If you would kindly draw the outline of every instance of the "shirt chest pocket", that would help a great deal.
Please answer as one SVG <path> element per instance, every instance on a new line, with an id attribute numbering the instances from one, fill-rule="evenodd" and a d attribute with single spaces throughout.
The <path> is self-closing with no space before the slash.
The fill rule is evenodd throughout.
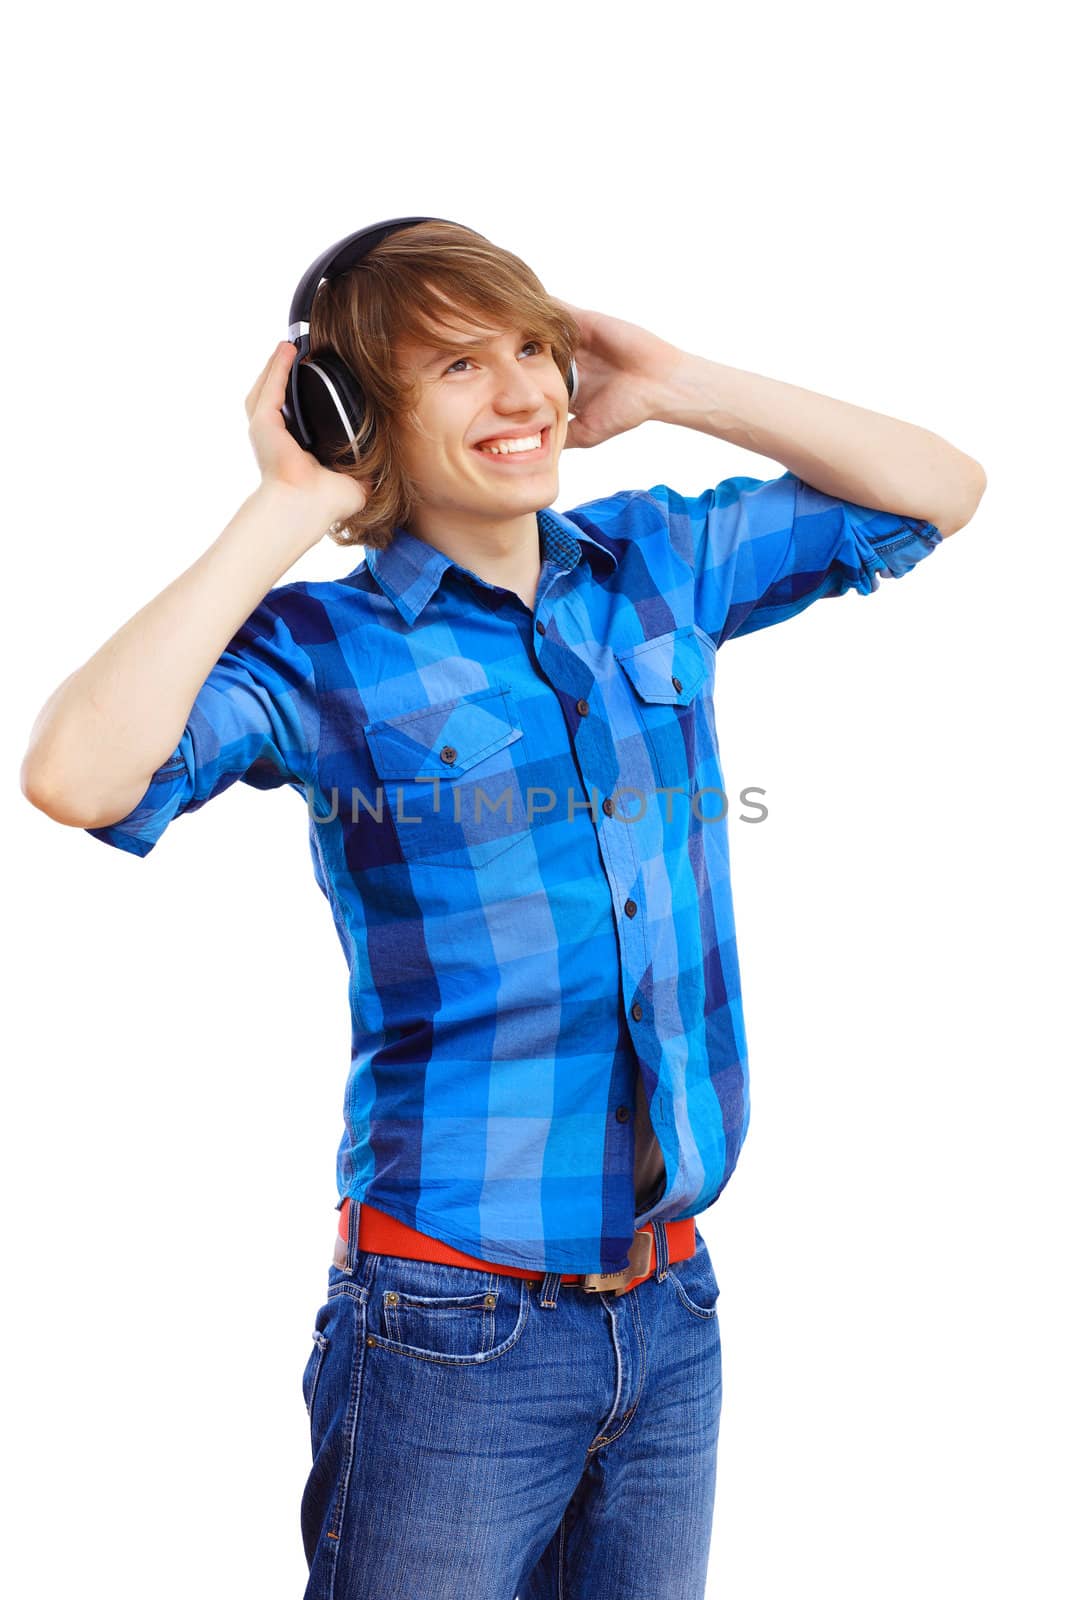
<path id="1" fill-rule="evenodd" d="M 692 790 L 702 761 L 715 740 L 712 704 L 716 655 L 713 641 L 694 625 L 688 624 L 630 647 L 614 650 L 614 655 L 634 694 L 658 783 L 663 787 Z"/>
<path id="2" fill-rule="evenodd" d="M 364 729 L 369 751 L 403 859 L 409 863 L 432 862 L 435 867 L 480 868 L 519 842 L 529 831 L 529 819 L 519 778 L 523 731 L 517 720 L 508 685 L 500 685 L 372 723 Z"/>

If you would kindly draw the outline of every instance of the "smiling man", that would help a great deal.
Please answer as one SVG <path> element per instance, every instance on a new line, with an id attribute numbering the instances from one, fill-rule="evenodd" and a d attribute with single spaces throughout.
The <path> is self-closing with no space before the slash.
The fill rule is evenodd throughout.
<path id="1" fill-rule="evenodd" d="M 439 551 L 515 593 L 532 609 L 541 567 L 536 511 L 558 497 L 558 469 L 568 425 L 567 390 L 550 348 L 510 328 L 504 332 L 479 331 L 446 348 L 404 341 L 399 349 L 400 363 L 423 386 L 415 416 L 398 418 L 397 427 L 406 467 L 418 493 L 418 503 L 407 523 L 408 530 Z"/>
<path id="2" fill-rule="evenodd" d="M 245 401 L 262 481 L 212 546 L 56 690 L 36 721 L 23 769 L 24 792 L 44 812 L 136 857 L 147 857 L 170 822 L 239 782 L 306 795 L 311 859 L 349 965 L 352 1043 L 336 1169 L 339 1232 L 302 1382 L 314 1455 L 300 1510 L 312 1597 L 495 1600 L 694 1600 L 705 1592 L 722 1392 L 717 1276 L 695 1218 L 714 1204 L 735 1168 L 749 1123 L 748 1069 L 714 701 L 717 657 L 731 642 L 851 590 L 865 596 L 910 571 L 971 517 L 985 485 L 979 464 L 926 430 L 689 353 L 630 323 L 550 298 L 525 262 L 456 224 L 429 222 L 392 233 L 355 268 L 320 286 L 311 315 L 311 350 L 332 350 L 359 379 L 368 409 L 356 456 L 328 467 L 298 445 L 281 416 L 293 345 L 278 346 Z M 562 449 L 594 446 L 652 419 L 738 442 L 785 468 L 770 480 L 733 476 L 693 496 L 656 483 L 555 511 Z M 366 554 L 342 579 L 277 582 L 326 533 Z M 249 1194 L 273 1181 L 267 1159 L 248 1163 Z M 571 357 L 581 375 L 574 416 L 568 406 Z"/>

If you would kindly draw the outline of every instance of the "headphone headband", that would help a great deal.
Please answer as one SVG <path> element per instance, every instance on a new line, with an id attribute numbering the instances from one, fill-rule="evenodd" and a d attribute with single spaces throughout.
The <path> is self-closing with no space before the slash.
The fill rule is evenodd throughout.
<path id="1" fill-rule="evenodd" d="M 357 264 L 391 233 L 422 223 L 435 221 L 444 222 L 450 219 L 415 216 L 388 220 L 370 226 L 346 236 L 320 254 L 303 275 L 293 297 L 289 315 L 291 340 L 298 342 L 293 328 L 308 324 L 315 293 L 325 279 L 339 276 Z"/>

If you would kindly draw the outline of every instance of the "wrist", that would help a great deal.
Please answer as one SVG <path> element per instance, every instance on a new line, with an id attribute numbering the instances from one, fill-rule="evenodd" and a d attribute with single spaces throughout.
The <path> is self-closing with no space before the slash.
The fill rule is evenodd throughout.
<path id="1" fill-rule="evenodd" d="M 277 479 L 265 478 L 252 492 L 245 503 L 276 532 L 280 541 L 296 546 L 296 554 L 303 554 L 323 538 L 332 524 L 344 515 L 332 501 L 311 491 L 291 485 Z"/>
<path id="2" fill-rule="evenodd" d="M 651 411 L 649 419 L 674 425 L 699 428 L 706 431 L 707 423 L 716 406 L 717 383 L 716 376 L 722 369 L 716 363 L 689 352 L 682 351 L 672 369 L 655 389 L 650 398 Z"/>

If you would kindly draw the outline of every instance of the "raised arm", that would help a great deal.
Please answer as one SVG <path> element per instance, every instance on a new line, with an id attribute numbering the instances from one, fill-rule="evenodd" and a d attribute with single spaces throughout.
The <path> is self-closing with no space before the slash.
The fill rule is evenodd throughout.
<path id="1" fill-rule="evenodd" d="M 824 496 L 935 525 L 946 539 L 971 520 L 987 485 L 984 470 L 976 460 L 926 428 L 746 370 L 729 367 L 683 350 L 633 323 L 560 301 L 579 322 L 583 337 L 575 357 L 582 374 L 578 413 L 568 424 L 566 446 L 588 448 L 650 420 L 703 431 L 781 463 L 793 476 Z"/>
<path id="2" fill-rule="evenodd" d="M 331 524 L 365 505 L 367 491 L 351 478 L 324 469 L 286 430 L 280 409 L 294 346 L 286 341 L 278 346 L 244 401 L 262 480 L 209 548 L 185 571 L 124 624 L 94 655 L 56 688 L 35 719 L 21 770 L 21 788 L 32 804 L 60 823 L 83 827 L 103 826 L 127 815 L 145 793 L 153 774 L 177 747 L 195 700 L 227 643 L 289 567 L 324 535 Z"/>

